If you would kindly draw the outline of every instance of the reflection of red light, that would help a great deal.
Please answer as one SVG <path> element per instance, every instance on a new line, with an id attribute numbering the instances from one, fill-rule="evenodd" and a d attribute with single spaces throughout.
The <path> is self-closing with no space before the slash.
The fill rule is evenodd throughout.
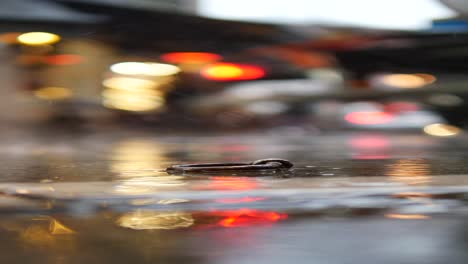
<path id="1" fill-rule="evenodd" d="M 393 119 L 393 115 L 389 113 L 378 111 L 369 111 L 365 112 L 353 112 L 348 114 L 343 118 L 350 123 L 362 125 L 383 124 L 389 122 Z"/>
<path id="2" fill-rule="evenodd" d="M 162 55 L 161 58 L 163 61 L 171 63 L 188 63 L 192 64 L 205 63 L 209 63 L 221 60 L 222 58 L 220 55 L 212 53 L 198 52 L 173 52 L 171 53 L 167 53 Z"/>
<path id="3" fill-rule="evenodd" d="M 380 149 L 387 148 L 390 146 L 390 142 L 388 138 L 383 136 L 371 135 L 369 136 L 363 136 L 355 137 L 351 138 L 349 142 L 352 147 L 358 149 Z"/>
<path id="4" fill-rule="evenodd" d="M 204 186 L 198 187 L 195 189 L 202 190 L 248 190 L 257 188 L 258 186 L 257 182 L 253 180 L 248 178 L 228 177 L 213 177 L 211 182 L 208 184 Z"/>
<path id="5" fill-rule="evenodd" d="M 266 73 L 264 69 L 258 66 L 241 64 L 227 63 L 218 63 L 207 66 L 201 70 L 201 75 L 207 79 L 218 81 L 232 81 L 249 80 L 258 79 L 264 77 Z"/>
<path id="6" fill-rule="evenodd" d="M 242 198 L 237 198 L 239 199 L 233 198 L 229 198 L 215 200 L 218 202 L 221 203 L 248 203 L 265 200 L 265 198 L 261 197 L 244 197 Z"/>
<path id="7" fill-rule="evenodd" d="M 391 113 L 392 113 L 413 112 L 419 110 L 419 106 L 417 104 L 410 102 L 391 102 L 393 103 L 389 103 L 384 106 L 385 111 Z"/>
<path id="8" fill-rule="evenodd" d="M 352 159 L 363 160 L 377 160 L 388 159 L 391 157 L 388 155 L 374 155 L 360 154 L 356 154 L 358 155 L 353 155 Z"/>
<path id="9" fill-rule="evenodd" d="M 287 214 L 283 214 L 275 212 L 268 212 L 249 209 L 242 209 L 234 211 L 227 211 L 221 212 L 217 215 L 225 216 L 225 218 L 218 222 L 219 225 L 225 227 L 237 227 L 258 225 L 267 224 L 276 222 L 280 220 L 287 219 Z"/>
<path id="10" fill-rule="evenodd" d="M 52 55 L 45 58 L 45 62 L 49 64 L 56 65 L 69 65 L 78 64 L 82 62 L 84 60 L 82 56 L 71 54 L 62 54 L 58 55 Z"/>

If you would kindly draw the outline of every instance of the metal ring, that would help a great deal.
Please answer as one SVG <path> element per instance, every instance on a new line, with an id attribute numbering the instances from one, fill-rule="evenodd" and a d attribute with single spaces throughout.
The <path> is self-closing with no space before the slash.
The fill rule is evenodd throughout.
<path id="1" fill-rule="evenodd" d="M 294 166 L 292 163 L 286 160 L 282 159 L 265 159 L 259 160 L 249 163 L 211 163 L 191 164 L 173 165 L 167 168 L 166 172 L 170 173 L 181 172 L 209 172 L 220 171 L 218 172 L 227 171 L 244 171 L 267 170 L 271 170 L 288 169 Z"/>

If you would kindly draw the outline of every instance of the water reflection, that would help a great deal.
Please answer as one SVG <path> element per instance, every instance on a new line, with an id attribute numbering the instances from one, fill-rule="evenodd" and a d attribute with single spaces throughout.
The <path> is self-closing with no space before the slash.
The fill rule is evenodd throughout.
<path id="1" fill-rule="evenodd" d="M 186 228 L 191 226 L 194 224 L 194 220 L 191 214 L 183 212 L 158 212 L 143 210 L 139 210 L 126 214 L 122 216 L 116 221 L 119 226 L 136 230 L 169 229 L 173 229 Z"/>
<path id="2" fill-rule="evenodd" d="M 121 178 L 126 178 L 145 177 L 161 175 L 157 171 L 161 169 L 165 166 L 161 163 L 167 162 L 167 158 L 163 146 L 156 141 L 142 138 L 133 138 L 117 142 L 113 147 L 109 158 L 111 159 L 110 170 Z"/>
<path id="3" fill-rule="evenodd" d="M 409 220 L 418 220 L 429 219 L 430 217 L 426 215 L 416 214 L 385 214 L 385 217 L 388 218 L 396 219 Z"/>
<path id="4" fill-rule="evenodd" d="M 260 186 L 257 179 L 249 177 L 245 177 L 239 176 L 240 177 L 222 176 L 218 176 L 214 177 L 211 177 L 208 182 L 204 182 L 199 184 L 195 184 L 192 189 L 201 190 L 249 190 L 259 188 Z"/>
<path id="5" fill-rule="evenodd" d="M 427 183 L 431 181 L 431 175 L 430 177 L 431 169 L 426 159 L 400 159 L 386 166 L 386 170 L 385 175 L 389 176 L 393 181 L 411 185 L 419 184 L 423 183 Z"/>
<path id="6" fill-rule="evenodd" d="M 353 136 L 349 138 L 348 143 L 351 148 L 352 152 L 352 158 L 359 160 L 372 160 L 387 159 L 391 157 L 390 153 L 392 145 L 390 140 L 387 136 L 383 135 L 375 134 L 370 134 L 364 135 Z"/>

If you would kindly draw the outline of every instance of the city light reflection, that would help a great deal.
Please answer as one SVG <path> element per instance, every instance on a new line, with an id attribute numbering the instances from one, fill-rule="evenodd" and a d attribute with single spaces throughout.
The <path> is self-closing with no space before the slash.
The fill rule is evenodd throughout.
<path id="1" fill-rule="evenodd" d="M 75 234 L 76 232 L 70 228 L 66 226 L 62 223 L 55 219 L 51 219 L 50 224 L 50 233 L 53 235 L 64 235 Z"/>
<path id="2" fill-rule="evenodd" d="M 386 171 L 385 175 L 391 177 L 391 180 L 397 182 L 409 185 L 425 184 L 431 181 L 430 171 L 430 167 L 426 160 L 422 159 L 402 159 L 394 161 L 395 162 L 386 166 L 388 170 Z"/>
<path id="3" fill-rule="evenodd" d="M 123 215 L 117 220 L 117 224 L 122 227 L 128 228 L 136 230 L 151 230 L 160 229 L 167 230 L 185 228 L 192 226 L 195 222 L 191 214 L 183 212 L 159 212 L 144 210 L 137 210 L 137 211 Z"/>
<path id="4" fill-rule="evenodd" d="M 162 152 L 161 147 L 157 142 L 151 140 L 139 139 L 126 139 L 115 144 L 113 147 L 109 157 L 111 161 L 111 171 L 122 178 L 146 177 L 159 175 L 155 172 L 161 165 L 160 163 L 165 161 L 166 159 L 164 152 Z"/>
<path id="5" fill-rule="evenodd" d="M 288 218 L 287 214 L 275 212 L 255 210 L 251 209 L 241 209 L 237 210 L 229 211 L 216 212 L 212 214 L 223 217 L 218 223 L 219 226 L 230 228 L 235 227 L 243 227 L 259 225 L 271 224 Z"/>
<path id="6" fill-rule="evenodd" d="M 17 37 L 17 41 L 22 44 L 27 45 L 35 46 L 38 45 L 44 45 L 57 43 L 61 39 L 60 36 L 52 33 L 44 32 L 29 32 L 20 35 Z"/>

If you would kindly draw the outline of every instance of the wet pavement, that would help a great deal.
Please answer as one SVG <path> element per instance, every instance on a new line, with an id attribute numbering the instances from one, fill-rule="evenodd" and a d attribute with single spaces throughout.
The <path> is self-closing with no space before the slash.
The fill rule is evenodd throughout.
<path id="1" fill-rule="evenodd" d="M 1 168 L 0 199 L 0 258 L 6 263 L 156 263 L 377 263 L 467 263 L 466 247 L 468 181 L 466 161 L 468 145 L 465 134 L 451 138 L 428 137 L 418 133 L 394 133 L 360 132 L 312 134 L 298 129 L 286 128 L 238 134 L 168 135 L 119 131 L 68 136 L 39 135 L 33 132 L 5 133 L 0 144 Z M 272 157 L 288 159 L 296 165 L 289 171 L 232 172 L 204 174 L 168 174 L 163 170 L 172 164 L 207 162 L 243 162 Z"/>

